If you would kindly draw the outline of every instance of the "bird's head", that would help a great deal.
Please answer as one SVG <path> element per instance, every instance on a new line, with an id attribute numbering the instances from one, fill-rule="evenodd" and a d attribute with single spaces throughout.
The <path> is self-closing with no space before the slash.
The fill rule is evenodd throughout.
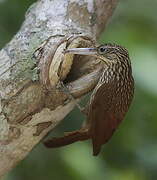
<path id="1" fill-rule="evenodd" d="M 91 48 L 76 48 L 66 49 L 64 53 L 77 54 L 82 55 L 86 55 L 93 56 L 99 59 L 105 63 L 106 65 L 119 64 L 130 64 L 129 56 L 128 53 L 127 49 L 126 49 L 123 47 L 115 44 L 107 43 L 108 44 L 101 45 L 97 47 Z"/>

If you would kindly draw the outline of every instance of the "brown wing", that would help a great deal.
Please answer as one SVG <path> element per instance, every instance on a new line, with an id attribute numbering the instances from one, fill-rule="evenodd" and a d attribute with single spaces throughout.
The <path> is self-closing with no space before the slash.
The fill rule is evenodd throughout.
<path id="1" fill-rule="evenodd" d="M 109 140 L 112 135 L 114 131 L 117 127 L 120 121 L 117 118 L 113 112 L 111 112 L 112 106 L 114 106 L 114 96 L 115 84 L 112 83 L 108 84 L 104 84 L 98 84 L 93 93 L 92 96 L 90 104 L 88 120 L 90 121 L 91 127 L 90 129 L 92 138 L 93 148 L 93 155 L 98 155 L 99 151 L 100 153 L 101 145 L 105 143 Z"/>

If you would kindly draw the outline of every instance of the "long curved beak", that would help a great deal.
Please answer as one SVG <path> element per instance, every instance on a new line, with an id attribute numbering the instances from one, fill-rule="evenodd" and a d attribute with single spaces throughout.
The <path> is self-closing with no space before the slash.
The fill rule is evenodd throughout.
<path id="1" fill-rule="evenodd" d="M 97 53 L 97 48 L 70 48 L 72 49 L 67 49 L 63 52 L 66 53 L 72 54 L 85 55 L 96 55 Z"/>
<path id="2" fill-rule="evenodd" d="M 105 63 L 106 64 L 110 63 L 109 62 L 106 58 L 99 55 L 97 51 L 97 48 L 73 48 L 69 49 L 64 50 L 63 54 L 64 52 L 66 54 L 67 53 L 71 54 L 86 55 L 93 56 L 99 59 Z"/>

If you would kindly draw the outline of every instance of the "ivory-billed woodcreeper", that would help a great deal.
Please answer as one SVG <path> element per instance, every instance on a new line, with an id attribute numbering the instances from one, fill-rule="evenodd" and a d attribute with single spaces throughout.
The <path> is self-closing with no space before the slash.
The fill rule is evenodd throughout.
<path id="1" fill-rule="evenodd" d="M 65 53 L 79 54 L 84 55 L 88 55 L 93 56 L 99 59 L 104 63 L 104 67 L 100 78 L 98 83 L 93 91 L 90 99 L 88 111 L 87 116 L 87 125 L 79 130 L 65 134 L 65 137 L 53 138 L 43 143 L 48 147 L 58 147 L 70 144 L 74 142 L 88 139 L 92 138 L 93 148 L 93 155 L 97 155 L 100 151 L 102 145 L 106 143 L 111 137 L 114 131 L 115 131 L 127 112 L 132 100 L 134 92 L 134 80 L 132 75 L 132 71 L 131 64 L 129 57 L 128 52 L 124 47 L 117 45 L 108 43 L 100 46 L 96 48 L 77 48 L 69 49 L 65 50 Z"/>

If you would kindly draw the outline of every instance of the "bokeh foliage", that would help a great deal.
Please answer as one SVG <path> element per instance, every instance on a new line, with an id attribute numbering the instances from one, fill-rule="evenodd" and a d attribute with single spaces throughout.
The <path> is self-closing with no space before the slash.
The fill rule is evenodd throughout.
<path id="1" fill-rule="evenodd" d="M 104 146 L 101 154 L 97 157 L 93 157 L 90 142 L 79 142 L 63 148 L 48 150 L 41 144 L 36 147 L 25 160 L 24 160 L 11 172 L 3 179 L 8 180 L 31 180 L 35 179 L 42 180 L 59 179 L 70 180 L 93 180 L 97 179 L 118 180 L 153 180 L 157 178 L 157 93 L 157 15 L 156 17 L 157 0 L 149 1 L 151 0 L 121 0 L 116 9 L 115 12 L 106 29 L 99 40 L 101 43 L 106 42 L 112 42 L 120 44 L 128 48 L 132 62 L 134 75 L 136 84 L 135 97 L 129 112 L 125 120 L 108 144 Z M 35 0 L 0 0 L 0 47 L 4 46 L 18 30 L 24 18 L 24 14 L 26 10 Z M 58 126 L 52 135 L 60 134 L 64 131 L 68 131 L 79 128 L 81 121 L 85 118 L 77 109 L 70 114 L 69 114 L 62 124 Z"/>

